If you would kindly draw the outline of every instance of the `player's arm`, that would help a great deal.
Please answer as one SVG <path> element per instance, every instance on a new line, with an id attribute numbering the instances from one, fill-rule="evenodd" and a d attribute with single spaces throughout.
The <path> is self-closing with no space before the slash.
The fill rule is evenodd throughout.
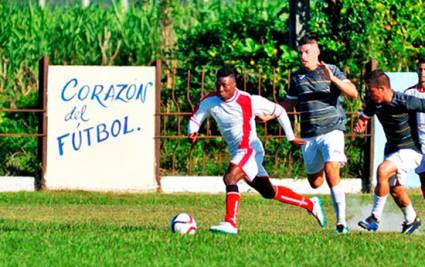
<path id="1" fill-rule="evenodd" d="M 393 97 L 392 103 L 397 106 L 399 106 L 404 107 L 407 111 L 420 112 L 425 112 L 425 99 L 420 98 L 412 95 L 404 94 L 403 93 L 402 97 Z"/>
<path id="2" fill-rule="evenodd" d="M 199 134 L 198 132 L 204 120 L 208 117 L 209 113 L 208 105 L 205 101 L 201 101 L 200 105 L 194 112 L 191 116 L 189 120 L 188 127 L 188 137 L 190 141 L 190 142 L 194 143 L 197 141 Z"/>
<path id="3" fill-rule="evenodd" d="M 298 102 L 298 100 L 296 99 L 291 99 L 285 98 L 285 99 L 282 103 L 282 105 L 286 112 L 287 111 L 293 111 L 295 108 Z M 276 117 L 275 115 L 267 115 L 259 114 L 255 116 L 261 121 L 264 122 L 277 118 Z"/>
<path id="4" fill-rule="evenodd" d="M 361 113 L 358 118 L 356 123 L 354 127 L 354 132 L 360 133 L 365 131 L 367 128 L 369 118 L 363 115 L 365 114 Z"/>
<path id="5" fill-rule="evenodd" d="M 259 121 L 263 122 L 267 122 L 268 121 L 276 118 L 276 116 L 275 115 L 271 115 L 257 114 L 256 117 Z"/>
<path id="6" fill-rule="evenodd" d="M 261 115 L 264 116 L 277 118 L 280 125 L 284 130 L 286 137 L 292 144 L 296 145 L 305 144 L 306 142 L 300 138 L 295 136 L 292 128 L 291 123 L 285 109 L 280 105 L 270 101 L 263 97 L 259 96 L 252 96 L 254 114 L 257 116 Z"/>
<path id="7" fill-rule="evenodd" d="M 354 127 L 353 130 L 358 133 L 363 132 L 367 129 L 368 122 L 370 118 L 374 115 L 375 110 L 374 107 L 375 107 L 371 101 L 368 101 L 365 108 L 363 110 L 360 114 Z"/>
<path id="8" fill-rule="evenodd" d="M 322 61 L 318 66 L 324 69 L 328 79 L 345 95 L 353 99 L 357 98 L 358 94 L 358 92 L 354 84 L 348 79 L 345 76 L 340 70 L 336 68 L 333 71 L 327 64 Z"/>
<path id="9" fill-rule="evenodd" d="M 294 110 L 296 105 L 298 101 L 297 99 L 291 99 L 285 98 L 285 99 L 282 103 L 284 109 L 287 110 L 291 111 Z M 260 121 L 265 122 L 272 120 L 276 118 L 276 115 L 272 114 L 273 115 L 257 114 L 256 115 L 256 116 Z"/>

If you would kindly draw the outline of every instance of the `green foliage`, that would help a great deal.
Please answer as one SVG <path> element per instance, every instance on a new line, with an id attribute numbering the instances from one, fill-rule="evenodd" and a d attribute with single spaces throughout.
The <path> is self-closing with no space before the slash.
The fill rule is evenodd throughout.
<path id="1" fill-rule="evenodd" d="M 224 64 L 231 64 L 241 73 L 262 73 L 266 81 L 271 79 L 273 68 L 279 75 L 275 82 L 280 86 L 282 77 L 286 75 L 287 71 L 298 64 L 296 51 L 290 51 L 287 45 L 288 41 L 288 33 L 285 25 L 288 14 L 288 2 L 264 1 L 240 1 L 225 3 L 217 0 L 211 2 L 210 13 L 216 10 L 216 16 L 212 17 L 207 21 L 200 21 L 189 28 L 176 29 L 179 38 L 174 55 L 177 59 L 180 67 L 198 73 L 203 70 L 214 71 Z"/>
<path id="2" fill-rule="evenodd" d="M 337 2 L 316 0 L 312 2 L 312 17 L 310 23 L 311 30 L 318 33 L 322 49 L 328 58 L 345 66 L 345 70 L 355 76 L 359 76 L 361 68 L 372 58 L 377 60 L 380 67 L 387 71 L 416 71 L 415 58 L 420 55 L 425 56 L 425 45 L 423 37 L 425 33 L 423 23 L 425 16 L 424 2 L 415 0 L 399 1 L 379 0 L 375 1 L 361 0 L 335 1 Z"/>
<path id="3" fill-rule="evenodd" d="M 118 1 L 111 1 L 109 5 L 99 1 L 85 9 L 78 5 L 54 5 L 50 8 L 40 9 L 35 1 L 16 4 L 0 0 L 0 108 L 37 108 L 38 61 L 43 55 L 48 55 L 52 64 L 122 65 L 147 65 L 159 57 L 164 63 L 164 89 L 162 93 L 163 111 L 189 112 L 198 104 L 199 99 L 214 88 L 214 71 L 224 63 L 232 64 L 240 73 L 239 87 L 253 93 L 260 93 L 271 100 L 280 101 L 285 96 L 289 72 L 299 67 L 298 53 L 288 47 L 288 27 L 289 7 L 287 1 L 234 0 L 142 1 L 133 1 L 128 12 L 124 13 Z M 415 71 L 414 57 L 425 54 L 425 45 L 423 39 L 425 35 L 423 1 L 356 0 L 338 1 L 313 0 L 311 4 L 311 14 L 310 27 L 319 37 L 323 60 L 338 65 L 356 84 L 358 89 L 364 91 L 362 80 L 365 73 L 364 65 L 372 58 L 377 59 L 380 67 L 388 71 Z M 219 138 L 194 147 L 183 141 L 169 140 L 163 141 L 162 166 L 164 171 L 176 164 L 176 173 L 219 174 L 226 168 L 225 163 L 215 164 L 220 161 L 224 162 L 226 152 L 222 142 Z M 40 168 L 35 160 L 37 140 L 33 139 L 0 138 L 0 174 L 27 174 Z M 271 139 L 264 140 L 267 157 L 265 164 L 272 175 L 285 176 L 303 176 L 302 161 L 298 151 L 291 152 L 285 141 Z M 0 117 L 1 132 L 37 132 L 37 124 L 34 113 L 30 115 L 2 113 Z M 360 176 L 363 140 L 350 140 L 347 144 L 349 163 L 346 174 L 350 176 Z M 164 134 L 185 135 L 187 119 L 170 118 L 164 118 Z M 361 101 L 345 101 L 346 111 L 357 112 L 361 107 Z M 215 125 L 211 122 L 211 132 L 218 134 Z M 269 131 L 276 131 L 277 125 L 271 125 Z M 191 154 L 194 162 L 191 167 L 188 162 Z M 205 77 L 205 87 L 201 90 L 201 81 Z M 179 163 L 173 163 L 173 157 L 179 159 Z M 190 81 L 186 70 L 191 70 Z M 261 126 L 258 132 L 265 132 Z"/>
<path id="4" fill-rule="evenodd" d="M 0 23 L 0 108 L 38 108 L 38 61 L 43 56 L 48 56 L 51 64 L 71 65 L 148 65 L 160 56 L 161 50 L 161 30 L 159 18 L 159 11 L 152 5 L 148 5 L 141 8 L 131 8 L 126 14 L 115 5 L 108 8 L 101 8 L 93 6 L 83 9 L 79 6 L 62 6 L 51 9 L 47 8 L 42 9 L 35 5 L 15 5 L 1 0 L 0 5 L 0 12 L 2 19 Z M 36 156 L 37 148 L 37 140 L 29 138 L 2 138 L 0 140 L 0 175 L 36 175 L 39 169 Z M 34 114 L 20 114 L 2 113 L 0 119 L 0 132 L 19 133 L 37 132 L 37 121 Z"/>

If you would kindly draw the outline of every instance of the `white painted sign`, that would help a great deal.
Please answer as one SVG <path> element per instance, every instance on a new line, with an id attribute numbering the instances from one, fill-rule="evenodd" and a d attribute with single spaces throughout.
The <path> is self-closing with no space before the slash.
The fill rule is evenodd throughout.
<path id="1" fill-rule="evenodd" d="M 155 178 L 155 67 L 115 67 L 93 66 L 48 66 L 48 129 L 47 160 L 45 178 L 47 189 L 76 189 L 102 191 L 146 191 L 156 189 L 157 185 Z"/>

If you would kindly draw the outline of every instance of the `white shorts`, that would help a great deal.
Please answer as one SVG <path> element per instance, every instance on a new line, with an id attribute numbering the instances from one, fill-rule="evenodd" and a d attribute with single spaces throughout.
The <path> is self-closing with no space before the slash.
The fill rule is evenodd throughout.
<path id="1" fill-rule="evenodd" d="M 392 162 L 397 168 L 397 174 L 390 179 L 390 186 L 394 186 L 398 184 L 405 185 L 406 181 L 407 173 L 412 170 L 414 170 L 418 173 L 425 171 L 425 167 L 421 164 L 423 156 L 419 151 L 412 149 L 401 149 L 396 152 L 390 154 L 383 159 Z"/>
<path id="2" fill-rule="evenodd" d="M 422 154 L 422 157 L 420 165 L 415 169 L 415 171 L 418 175 L 425 172 L 425 154 Z"/>
<path id="3" fill-rule="evenodd" d="M 251 144 L 253 148 L 245 149 L 241 149 L 237 150 L 231 160 L 231 164 L 238 166 L 245 174 L 245 178 L 250 182 L 257 176 L 269 176 L 263 166 L 264 152 L 263 147 L 258 139 L 258 143 Z"/>
<path id="4" fill-rule="evenodd" d="M 346 156 L 344 152 L 344 135 L 343 131 L 339 130 L 335 130 L 328 133 L 314 137 L 304 138 L 308 143 L 302 146 L 302 150 L 306 172 L 308 174 L 313 174 L 317 173 L 323 169 L 326 162 L 341 162 L 341 167 L 344 166 L 347 160 Z"/>

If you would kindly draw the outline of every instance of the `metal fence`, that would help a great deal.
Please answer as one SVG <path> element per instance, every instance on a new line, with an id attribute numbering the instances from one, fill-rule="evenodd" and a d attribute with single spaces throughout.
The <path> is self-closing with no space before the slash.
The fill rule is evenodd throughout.
<path id="1" fill-rule="evenodd" d="M 196 144 L 190 144 L 187 139 L 187 127 L 188 119 L 203 97 L 214 90 L 216 72 L 203 70 L 198 72 L 174 69 L 162 77 L 161 90 L 157 91 L 157 99 L 162 99 L 157 105 L 157 115 L 161 121 L 156 125 L 158 133 L 155 137 L 161 141 L 156 151 L 160 151 L 160 167 L 157 171 L 157 177 L 165 175 L 224 175 L 230 159 L 224 142 L 214 122 L 208 118 L 201 129 L 200 141 Z M 285 139 L 283 132 L 277 122 L 257 122 L 257 134 L 263 141 L 266 153 L 264 164 L 271 177 L 288 177 L 305 176 L 300 150 L 292 148 Z M 354 133 L 352 129 L 358 113 L 349 102 L 352 100 L 346 100 L 347 112 L 346 150 L 348 157 L 348 163 L 342 172 L 342 177 L 359 177 L 363 179 L 364 188 L 365 192 L 370 189 L 373 135 L 373 119 L 367 132 L 363 134 Z M 290 72 L 278 74 L 273 70 L 272 74 L 244 72 L 239 75 L 238 88 L 249 93 L 262 95 L 272 101 L 279 103 L 284 98 L 290 76 Z M 0 133 L 0 136 L 27 136 L 39 139 L 38 154 L 42 168 L 36 176 L 42 178 L 45 170 L 46 156 L 47 122 L 46 117 L 46 85 L 44 84 L 46 72 L 44 70 L 47 58 L 43 58 L 40 62 L 39 81 L 39 100 L 38 109 L 0 109 L 0 112 L 23 112 L 36 113 L 38 117 L 38 133 Z M 289 112 L 295 132 L 299 134 L 299 113 Z M 157 67 L 161 68 L 161 63 L 157 61 Z M 43 180 L 39 179 L 40 186 L 42 187 Z"/>
<path id="2" fill-rule="evenodd" d="M 229 158 L 224 142 L 214 123 L 208 118 L 201 130 L 200 143 L 192 145 L 187 141 L 187 124 L 190 116 L 203 97 L 214 90 L 215 72 L 203 70 L 196 72 L 173 69 L 170 74 L 171 78 L 164 82 L 161 91 L 161 133 L 159 137 L 161 141 L 161 175 L 223 175 L 228 166 Z M 262 139 L 266 151 L 265 166 L 271 177 L 284 177 L 305 176 L 300 150 L 291 148 L 277 122 L 258 123 L 257 128 L 258 135 Z M 352 100 L 346 99 L 346 151 L 349 158 L 347 165 L 342 171 L 342 177 L 368 177 L 370 173 L 368 161 L 371 157 L 370 144 L 371 134 L 370 130 L 363 134 L 354 133 L 353 127 L 358 115 L 357 110 L 352 110 Z M 268 78 L 264 73 L 242 72 L 238 81 L 238 88 L 253 94 L 258 94 L 278 103 L 284 98 L 291 73 L 279 74 L 274 71 Z M 293 127 L 299 135 L 299 114 L 294 112 L 288 112 L 293 121 Z"/>

